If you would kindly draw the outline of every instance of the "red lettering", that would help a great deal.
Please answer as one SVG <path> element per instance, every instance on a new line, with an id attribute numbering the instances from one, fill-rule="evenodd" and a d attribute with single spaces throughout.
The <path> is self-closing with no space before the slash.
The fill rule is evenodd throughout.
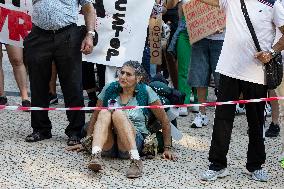
<path id="1" fill-rule="evenodd" d="M 0 31 L 2 31 L 3 27 L 4 24 L 8 16 L 8 25 L 9 35 L 9 39 L 16 41 L 20 41 L 21 37 L 23 40 L 28 34 L 32 27 L 31 16 L 22 12 L 16 11 L 11 10 L 0 7 Z"/>

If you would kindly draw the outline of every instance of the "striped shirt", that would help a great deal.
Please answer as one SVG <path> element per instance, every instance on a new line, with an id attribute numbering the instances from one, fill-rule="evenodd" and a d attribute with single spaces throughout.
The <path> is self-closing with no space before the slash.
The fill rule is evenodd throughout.
<path id="1" fill-rule="evenodd" d="M 64 27 L 77 22 L 79 11 L 79 3 L 82 7 L 84 5 L 93 2 L 90 0 L 33 0 L 33 9 L 32 20 L 33 24 L 34 24 L 39 27 L 46 30 L 57 30 Z"/>

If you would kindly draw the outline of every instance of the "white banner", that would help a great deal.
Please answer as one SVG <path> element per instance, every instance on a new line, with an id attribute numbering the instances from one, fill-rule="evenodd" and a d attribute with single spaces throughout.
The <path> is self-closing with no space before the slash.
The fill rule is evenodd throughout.
<path id="1" fill-rule="evenodd" d="M 139 0 L 102 0 L 98 7 L 96 7 L 98 16 L 97 19 L 96 30 L 98 33 L 98 43 L 94 50 L 92 54 L 83 57 L 83 60 L 90 62 L 112 66 L 121 67 L 123 63 L 129 60 L 135 60 L 140 62 L 142 61 L 143 51 L 145 44 L 150 15 L 155 1 L 153 0 L 147 0 L 143 1 Z M 82 17 L 81 19 L 80 18 L 82 24 Z"/>
<path id="2" fill-rule="evenodd" d="M 32 9 L 32 1 L 30 0 L 0 0 L 0 42 L 2 43 L 23 47 L 23 40 L 30 31 L 32 27 L 31 17 Z"/>

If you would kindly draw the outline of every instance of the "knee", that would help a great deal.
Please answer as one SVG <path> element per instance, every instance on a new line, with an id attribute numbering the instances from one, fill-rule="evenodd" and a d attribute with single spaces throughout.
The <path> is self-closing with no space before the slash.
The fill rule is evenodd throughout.
<path id="1" fill-rule="evenodd" d="M 13 68 L 16 68 L 21 66 L 25 64 L 23 64 L 23 59 L 17 57 L 13 57 L 9 59 L 11 63 Z"/>
<path id="2" fill-rule="evenodd" d="M 98 115 L 97 120 L 104 121 L 110 121 L 111 119 L 111 112 L 107 110 L 101 110 Z"/>
<path id="3" fill-rule="evenodd" d="M 119 123 L 114 125 L 121 125 L 119 124 L 123 119 L 127 118 L 126 117 L 125 113 L 121 110 L 115 110 L 112 114 L 112 119 L 113 123 Z"/>

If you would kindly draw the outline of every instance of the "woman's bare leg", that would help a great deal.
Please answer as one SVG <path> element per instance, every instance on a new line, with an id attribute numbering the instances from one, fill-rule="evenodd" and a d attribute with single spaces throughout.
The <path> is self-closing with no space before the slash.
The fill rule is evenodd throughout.
<path id="1" fill-rule="evenodd" d="M 101 110 L 99 114 L 98 115 L 97 120 L 94 126 L 93 136 L 92 149 L 92 155 L 91 160 L 88 166 L 88 168 L 96 172 L 102 169 L 101 154 L 102 150 L 103 150 L 107 151 L 111 149 L 114 143 L 112 128 L 111 121 L 111 112 L 107 110 Z"/>
<path id="2" fill-rule="evenodd" d="M 126 176 L 129 178 L 134 178 L 141 177 L 142 175 L 143 165 L 138 152 L 135 139 L 136 133 L 135 129 L 130 121 L 124 112 L 120 110 L 117 110 L 113 112 L 112 117 L 113 124 L 118 136 L 118 140 L 117 141 L 119 150 L 125 152 L 123 151 L 128 151 L 130 155 L 131 161 L 130 167 L 127 171 Z"/>
<path id="3" fill-rule="evenodd" d="M 19 47 L 8 45 L 6 45 L 6 47 L 9 59 L 13 68 L 14 75 L 19 89 L 22 100 L 26 100 L 28 99 L 27 80 L 27 74 L 26 69 L 23 62 L 23 49 Z"/>

